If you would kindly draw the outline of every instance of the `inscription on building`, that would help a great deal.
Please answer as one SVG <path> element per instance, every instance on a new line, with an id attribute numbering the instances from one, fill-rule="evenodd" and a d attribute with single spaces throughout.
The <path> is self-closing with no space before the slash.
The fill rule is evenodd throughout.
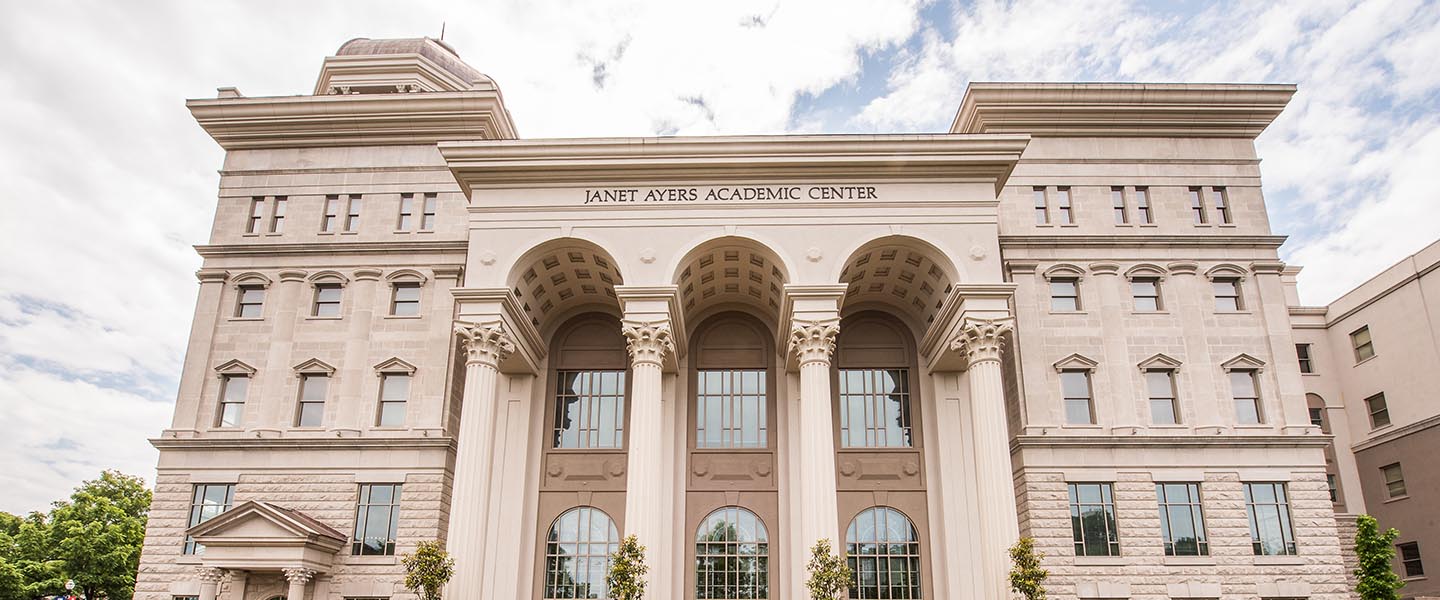
<path id="1" fill-rule="evenodd" d="M 813 185 L 809 186 L 723 186 L 584 189 L 584 204 L 603 203 L 690 202 L 771 201 L 840 200 L 871 200 L 878 199 L 876 186 L 832 186 Z"/>

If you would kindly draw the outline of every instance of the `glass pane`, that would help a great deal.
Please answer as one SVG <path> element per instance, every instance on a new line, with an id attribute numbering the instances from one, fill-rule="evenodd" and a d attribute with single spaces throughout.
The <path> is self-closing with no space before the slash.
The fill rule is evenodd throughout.
<path id="1" fill-rule="evenodd" d="M 1066 421 L 1069 424 L 1092 424 L 1093 420 L 1091 414 L 1089 399 L 1066 399 L 1065 403 Z"/>
<path id="2" fill-rule="evenodd" d="M 1088 377 L 1088 373 L 1083 371 L 1065 371 L 1060 374 L 1063 394 L 1067 398 L 1089 398 L 1090 394 Z"/>
<path id="3" fill-rule="evenodd" d="M 402 401 L 408 399 L 409 392 L 410 376 L 403 374 L 387 374 L 382 377 L 382 399 L 388 401 Z"/>
<path id="4" fill-rule="evenodd" d="M 1152 399 L 1151 404 L 1152 420 L 1154 424 L 1164 425 L 1177 424 L 1178 420 L 1172 399 Z"/>
<path id="5" fill-rule="evenodd" d="M 1251 398 L 1255 396 L 1255 385 L 1253 375 L 1250 371 L 1231 371 L 1229 375 L 1232 390 L 1232 396 L 1237 399 L 1242 398 Z"/>
<path id="6" fill-rule="evenodd" d="M 222 399 L 227 402 L 242 402 L 247 398 L 249 378 L 246 376 L 227 376 L 224 381 L 224 387 L 222 395 Z"/>
<path id="7" fill-rule="evenodd" d="M 1260 417 L 1258 407 L 1254 399 L 1236 399 L 1235 401 L 1237 422 L 1241 424 L 1260 424 Z"/>
<path id="8" fill-rule="evenodd" d="M 300 405 L 299 415 L 297 421 L 297 425 L 301 427 L 320 427 L 323 423 L 323 416 L 324 404 L 321 402 L 302 402 Z"/>
<path id="9" fill-rule="evenodd" d="M 402 427 L 405 423 L 405 402 L 382 402 L 378 425 L 384 427 Z"/>

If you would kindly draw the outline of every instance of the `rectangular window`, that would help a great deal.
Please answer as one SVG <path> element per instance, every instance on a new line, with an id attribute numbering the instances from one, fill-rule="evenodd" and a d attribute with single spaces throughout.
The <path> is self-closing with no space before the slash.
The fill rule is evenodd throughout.
<path id="1" fill-rule="evenodd" d="M 381 427 L 403 427 L 406 422 L 406 412 L 408 399 L 410 391 L 411 375 L 403 373 L 386 373 L 381 376 L 381 395 L 377 419 L 377 425 Z"/>
<path id="2" fill-rule="evenodd" d="M 321 232 L 328 233 L 333 233 L 336 229 L 339 223 L 341 207 L 341 200 L 338 195 L 327 195 L 325 203 L 324 215 L 322 219 Z"/>
<path id="3" fill-rule="evenodd" d="M 1033 187 L 1033 194 L 1036 224 L 1045 225 L 1050 223 L 1046 190 L 1044 187 Z"/>
<path id="4" fill-rule="evenodd" d="M 1136 278 L 1131 281 L 1132 294 L 1135 312 L 1159 312 L 1162 308 L 1162 304 L 1160 292 L 1160 281 L 1156 278 Z"/>
<path id="5" fill-rule="evenodd" d="M 1351 333 L 1350 337 L 1356 360 L 1357 363 L 1368 359 L 1376 355 L 1367 325 Z"/>
<path id="6" fill-rule="evenodd" d="M 219 407 L 216 423 L 218 427 L 232 428 L 241 426 L 244 405 L 248 392 L 249 377 L 244 375 L 227 375 L 222 378 Z"/>
<path id="7" fill-rule="evenodd" d="M 1311 424 L 1318 427 L 1323 427 L 1324 418 L 1323 417 L 1323 408 L 1309 408 L 1308 411 Z"/>
<path id="8" fill-rule="evenodd" d="M 401 195 L 400 204 L 399 217 L 396 230 L 407 231 L 411 230 L 414 213 L 414 195 L 407 193 Z"/>
<path id="9" fill-rule="evenodd" d="M 1394 463 L 1383 467 L 1381 469 L 1385 484 L 1388 498 L 1396 498 L 1408 495 L 1404 478 L 1403 472 L 1399 463 Z"/>
<path id="10" fill-rule="evenodd" d="M 626 374 L 624 370 L 557 371 L 556 409 L 552 443 L 555 448 L 624 448 Z"/>
<path id="11" fill-rule="evenodd" d="M 250 206 L 245 230 L 247 234 L 258 234 L 263 220 L 264 204 L 264 197 L 253 197 L 250 202 Z"/>
<path id="12" fill-rule="evenodd" d="M 1058 278 L 1050 281 L 1051 299 L 1051 312 L 1074 312 L 1080 310 L 1080 300 L 1078 288 L 1078 280 L 1071 278 Z"/>
<path id="13" fill-rule="evenodd" d="M 1116 224 L 1120 225 L 1129 224 L 1129 212 L 1123 187 L 1111 187 L 1112 197 L 1112 203 L 1114 214 Z"/>
<path id="14" fill-rule="evenodd" d="M 1338 503 L 1338 484 L 1336 474 L 1327 474 L 1327 485 L 1330 501 L 1333 503 Z"/>
<path id="15" fill-rule="evenodd" d="M 1090 371 L 1072 370 L 1060 372 L 1065 415 L 1067 424 L 1094 424 L 1090 376 Z"/>
<path id="16" fill-rule="evenodd" d="M 1148 188 L 1144 187 L 1136 187 L 1135 192 L 1136 207 L 1138 219 L 1140 224 L 1153 224 L 1154 222 L 1152 209 L 1148 197 Z"/>
<path id="17" fill-rule="evenodd" d="M 849 448 L 864 447 L 913 447 L 908 372 L 903 369 L 842 369 L 839 374 L 841 435 L 841 447 Z"/>
<path id="18" fill-rule="evenodd" d="M 362 203 L 362 195 L 348 195 L 347 210 L 344 225 L 344 232 L 351 233 L 357 232 L 360 224 L 360 214 Z"/>
<path id="19" fill-rule="evenodd" d="M 231 508 L 233 504 L 234 484 L 195 484 L 193 490 L 187 528 L 196 526 L 222 513 Z M 187 555 L 200 554 L 204 553 L 204 547 L 196 543 L 193 538 L 187 536 L 185 540 L 182 553 Z"/>
<path id="20" fill-rule="evenodd" d="M 1057 212 L 1058 222 L 1063 225 L 1074 223 L 1074 216 L 1069 187 L 1057 187 Z"/>
<path id="21" fill-rule="evenodd" d="M 323 418 L 329 378 L 326 374 L 306 374 L 301 376 L 300 394 L 296 419 L 296 427 L 319 427 L 323 425 Z"/>
<path id="22" fill-rule="evenodd" d="M 1148 393 L 1152 416 L 1152 423 L 1159 425 L 1171 425 L 1179 423 L 1179 410 L 1177 405 L 1173 370 L 1151 370 L 1145 372 Z"/>
<path id="23" fill-rule="evenodd" d="M 1260 424 L 1264 422 L 1264 417 L 1261 407 L 1257 383 L 1254 371 L 1246 370 L 1236 370 L 1229 373 L 1230 384 L 1235 407 L 1237 423 L 1242 424 Z"/>
<path id="24" fill-rule="evenodd" d="M 263 314 L 263 303 L 265 288 L 260 286 L 240 286 L 238 290 L 235 317 L 240 318 L 261 318 Z"/>
<path id="25" fill-rule="evenodd" d="M 336 317 L 340 316 L 342 289 L 341 285 L 336 283 L 315 284 L 312 316 L 321 317 Z"/>
<path id="26" fill-rule="evenodd" d="M 395 552 L 402 486 L 398 484 L 360 484 L 352 546 L 352 555 L 393 555 Z"/>
<path id="27" fill-rule="evenodd" d="M 1391 424 L 1391 420 L 1388 414 L 1388 406 L 1383 392 L 1369 397 L 1364 400 L 1369 415 L 1369 419 L 1373 429 L 1377 429 Z"/>
<path id="28" fill-rule="evenodd" d="M 1244 483 L 1244 494 L 1254 555 L 1294 555 L 1298 553 L 1295 541 L 1291 519 L 1286 487 L 1284 483 Z"/>
<path id="29" fill-rule="evenodd" d="M 1191 210 L 1195 225 L 1202 225 L 1208 223 L 1202 192 L 1202 188 L 1196 187 L 1192 187 L 1188 190 L 1190 201 Z"/>
<path id="30" fill-rule="evenodd" d="M 1402 543 L 1397 545 L 1397 554 L 1401 561 L 1405 578 L 1414 578 L 1421 577 L 1425 575 L 1421 558 L 1420 550 L 1417 542 Z"/>
<path id="31" fill-rule="evenodd" d="M 1244 307 L 1241 298 L 1239 279 L 1230 278 L 1216 278 L 1212 283 L 1215 300 L 1215 311 L 1220 312 L 1238 312 Z"/>
<path id="32" fill-rule="evenodd" d="M 287 197 L 275 197 L 270 221 L 269 232 L 277 234 L 283 232 L 287 201 Z"/>
<path id="33" fill-rule="evenodd" d="M 1165 556 L 1207 556 L 1209 553 L 1200 494 L 1200 483 L 1161 483 L 1156 485 L 1156 490 Z"/>
<path id="34" fill-rule="evenodd" d="M 760 370 L 703 370 L 697 372 L 696 427 L 696 448 L 765 448 L 768 442 L 767 371 Z"/>
<path id="35" fill-rule="evenodd" d="M 1216 187 L 1211 190 L 1212 203 L 1213 203 L 1219 223 L 1224 224 L 1232 224 L 1233 222 L 1230 205 L 1228 203 L 1226 188 L 1220 187 Z"/>
<path id="36" fill-rule="evenodd" d="M 1311 344 L 1296 344 L 1295 346 L 1298 359 L 1299 369 L 1302 374 L 1312 374 L 1315 372 L 1313 367 L 1312 350 Z"/>
<path id="37" fill-rule="evenodd" d="M 391 307 L 391 316 L 420 316 L 420 296 L 421 284 L 412 282 L 406 283 L 396 283 L 393 287 Z"/>
<path id="38" fill-rule="evenodd" d="M 1069 483 L 1068 491 L 1075 555 L 1080 556 L 1118 556 L 1120 551 L 1115 513 L 1112 483 Z"/>
<path id="39" fill-rule="evenodd" d="M 420 225 L 420 230 L 425 231 L 432 231 L 435 226 L 437 211 L 437 194 L 433 193 L 426 193 L 423 198 L 422 215 Z"/>

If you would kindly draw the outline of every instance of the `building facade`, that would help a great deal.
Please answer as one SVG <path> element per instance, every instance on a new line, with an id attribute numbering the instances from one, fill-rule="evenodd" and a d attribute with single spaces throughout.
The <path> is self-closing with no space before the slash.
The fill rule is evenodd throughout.
<path id="1" fill-rule="evenodd" d="M 948 134 L 558 139 L 519 138 L 497 86 L 437 40 L 353 40 L 325 61 L 313 95 L 248 99 L 231 87 L 188 108 L 226 153 L 212 238 L 202 246 L 197 307 L 173 423 L 158 437 L 159 477 L 137 588 L 138 599 L 405 598 L 398 558 L 423 540 L 442 539 L 458 564 L 447 598 L 605 598 L 606 555 L 629 533 L 645 544 L 652 598 L 803 598 L 809 548 L 822 539 L 850 555 L 853 598 L 1008 598 L 1006 549 L 1021 535 L 1036 538 L 1056 598 L 1341 598 L 1349 595 L 1326 466 L 1333 439 L 1311 421 L 1297 350 L 1290 276 L 1268 223 L 1253 140 L 1286 106 L 1293 85 L 971 84 Z"/>

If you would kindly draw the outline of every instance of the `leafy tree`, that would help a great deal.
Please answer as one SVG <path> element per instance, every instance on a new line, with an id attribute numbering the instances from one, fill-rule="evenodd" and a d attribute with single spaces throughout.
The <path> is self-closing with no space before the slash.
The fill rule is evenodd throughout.
<path id="1" fill-rule="evenodd" d="M 607 579 L 610 600 L 643 600 L 646 584 L 645 578 L 648 568 L 644 562 L 645 547 L 641 545 L 635 535 L 629 535 L 624 538 L 616 552 L 610 554 L 611 564 Z"/>
<path id="2" fill-rule="evenodd" d="M 402 556 L 402 563 L 407 572 L 403 582 L 408 589 L 413 591 L 423 600 L 440 600 L 442 590 L 454 574 L 454 559 L 449 556 L 439 540 L 422 541 L 413 553 L 408 553 Z"/>
<path id="3" fill-rule="evenodd" d="M 1359 564 L 1354 573 L 1357 580 L 1356 592 L 1362 600 L 1399 600 L 1398 590 L 1406 585 L 1392 569 L 1393 560 L 1396 552 L 1393 544 L 1399 533 L 1396 529 L 1391 528 L 1380 534 L 1377 520 L 1369 515 L 1362 514 L 1357 517 L 1357 533 L 1355 539 L 1355 551 Z"/>
<path id="4" fill-rule="evenodd" d="M 59 594 L 64 592 L 63 585 L 66 579 L 62 572 L 63 563 L 53 557 L 52 533 L 49 518 L 45 513 L 33 512 L 20 521 L 18 530 L 13 539 L 13 554 L 7 559 L 20 573 L 24 583 L 24 597 L 29 598 Z"/>
<path id="5" fill-rule="evenodd" d="M 75 580 L 77 590 L 90 599 L 128 600 L 132 597 L 152 494 L 140 478 L 107 470 L 97 479 L 83 482 L 67 501 L 57 502 L 51 513 L 49 527 L 50 554 L 66 578 Z M 59 574 L 44 568 L 46 577 L 35 582 L 51 590 Z"/>
<path id="6" fill-rule="evenodd" d="M 809 574 L 806 584 L 811 600 L 841 600 L 850 587 L 853 574 L 844 556 L 838 556 L 832 552 L 830 539 L 820 539 L 812 548 L 812 556 L 806 567 Z"/>
<path id="7" fill-rule="evenodd" d="M 1022 537 L 1008 550 L 1013 564 L 1009 577 L 1012 589 L 1026 600 L 1046 600 L 1046 591 L 1042 584 L 1048 576 L 1048 571 L 1040 567 L 1040 562 L 1045 556 L 1034 551 L 1034 539 L 1030 537 Z"/>
<path id="8" fill-rule="evenodd" d="M 28 598 L 26 594 L 26 582 L 19 568 L 12 564 L 5 557 L 0 557 L 0 600 L 24 600 Z"/>

